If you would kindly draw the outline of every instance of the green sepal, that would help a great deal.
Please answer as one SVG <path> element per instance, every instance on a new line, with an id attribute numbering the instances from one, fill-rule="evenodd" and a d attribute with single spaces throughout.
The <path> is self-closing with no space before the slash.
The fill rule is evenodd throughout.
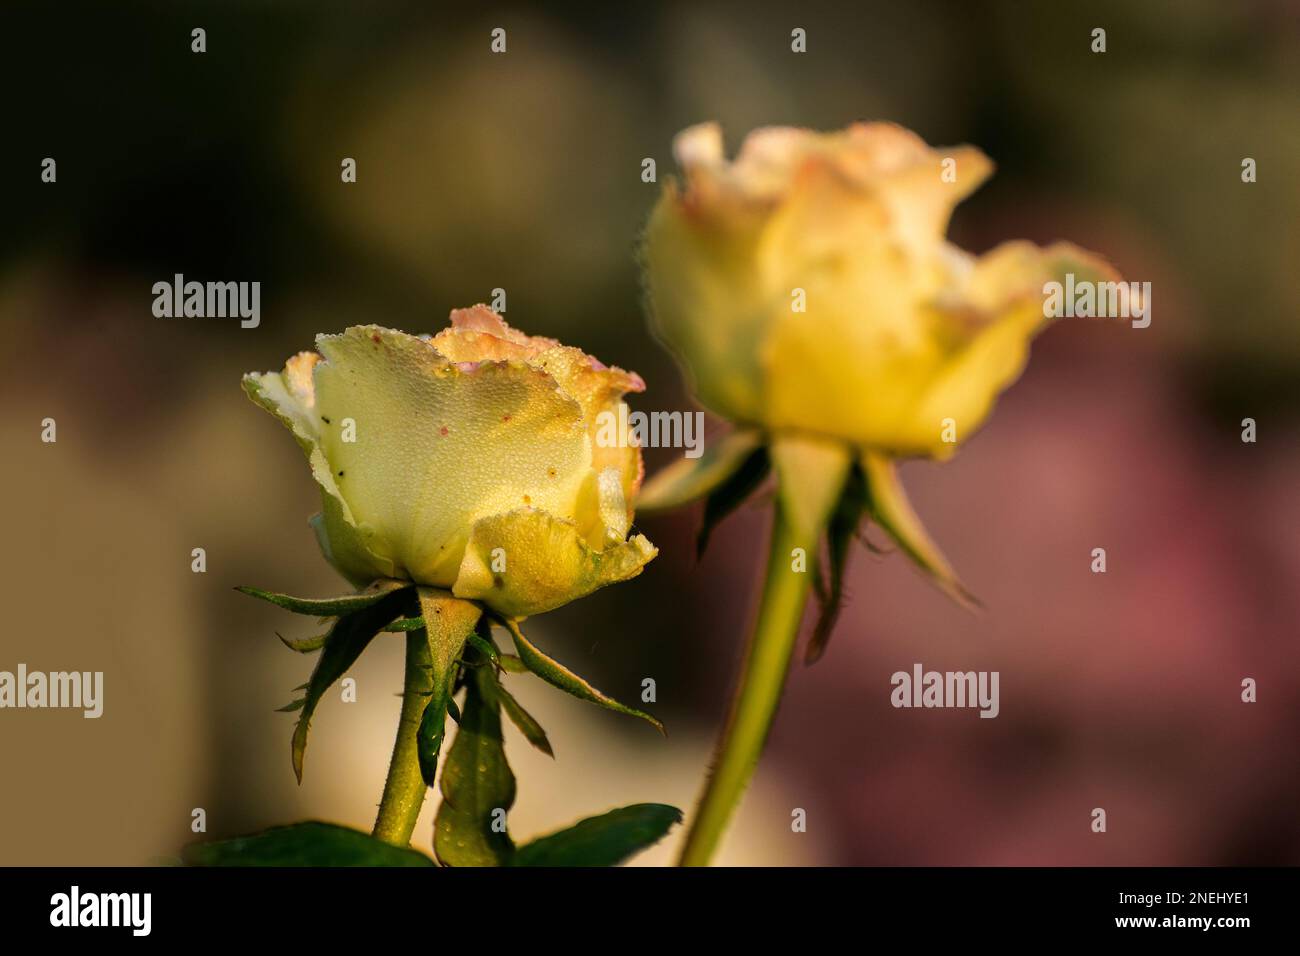
<path id="1" fill-rule="evenodd" d="M 702 522 L 696 538 L 696 558 L 703 555 L 714 528 L 745 501 L 765 480 L 770 471 L 770 458 L 765 447 L 760 446 L 749 453 L 739 465 L 720 483 L 709 492 L 705 502 Z"/>
<path id="2" fill-rule="evenodd" d="M 515 673 L 522 674 L 530 672 L 528 667 L 521 658 L 515 655 L 505 654 L 499 654 L 497 662 L 503 671 L 510 673 Z"/>
<path id="3" fill-rule="evenodd" d="M 368 605 L 361 610 L 338 618 L 326 639 L 323 650 L 310 677 L 299 719 L 292 738 L 291 755 L 296 778 L 301 784 L 305 749 L 312 717 L 323 695 L 356 661 L 380 629 L 401 613 L 404 599 L 400 589 L 392 589 L 379 600 Z"/>
<path id="4" fill-rule="evenodd" d="M 805 664 L 812 664 L 823 655 L 838 618 L 844 599 L 843 585 L 845 568 L 850 550 L 867 509 L 868 502 L 865 478 L 857 465 L 851 468 L 843 490 L 828 523 L 826 534 L 829 580 L 824 582 L 819 563 L 816 569 L 816 592 L 820 607 L 820 613 L 805 650 Z"/>
<path id="5" fill-rule="evenodd" d="M 325 599 L 305 599 L 279 593 L 271 592 L 249 586 L 237 586 L 237 591 L 265 600 L 291 612 L 322 617 L 342 616 L 358 612 L 377 603 L 393 593 L 413 586 L 411 582 L 386 579 L 376 581 L 357 594 Z"/>
<path id="6" fill-rule="evenodd" d="M 639 492 L 636 502 L 636 511 L 640 514 L 651 514 L 675 508 L 710 494 L 734 474 L 764 439 L 758 430 L 736 430 L 713 440 L 698 459 L 682 458 L 658 472 L 647 481 Z"/>
<path id="7" fill-rule="evenodd" d="M 895 542 L 904 553 L 956 602 L 969 608 L 980 608 L 980 602 L 962 583 L 936 543 L 931 538 L 913 509 L 898 476 L 895 461 L 872 452 L 863 452 L 860 459 L 862 470 L 865 477 L 869 511 L 872 518 Z"/>
<path id="8" fill-rule="evenodd" d="M 607 867 L 616 866 L 634 854 L 649 847 L 664 837 L 673 825 L 682 822 L 682 812 L 675 807 L 659 804 L 636 804 L 583 820 L 568 828 L 536 839 L 518 849 L 512 861 L 513 866 L 582 867 Z"/>
<path id="9" fill-rule="evenodd" d="M 323 822 L 311 821 L 276 827 L 251 835 L 204 843 L 191 844 L 182 851 L 182 860 L 186 865 L 208 867 L 293 867 L 348 866 L 423 867 L 436 865 L 428 856 L 408 848 L 400 848 L 376 839 L 367 833 Z"/>
<path id="10" fill-rule="evenodd" d="M 842 495 L 853 464 L 853 456 L 849 447 L 836 442 L 810 436 L 792 434 L 775 437 L 769 448 L 769 454 L 777 481 L 777 501 L 785 519 L 799 538 L 814 543 L 819 542 Z"/>
<path id="11" fill-rule="evenodd" d="M 477 633 L 472 633 L 468 638 L 468 643 L 472 645 L 494 665 L 501 666 L 500 654 L 495 646 L 490 639 L 486 639 Z"/>
<path id="12" fill-rule="evenodd" d="M 417 753 L 422 777 L 427 785 L 432 786 L 436 778 L 438 760 L 445 734 L 446 717 L 456 680 L 458 664 L 467 640 L 471 636 L 482 615 L 480 607 L 472 602 L 463 601 L 440 589 L 420 587 L 417 591 L 421 620 L 426 623 L 422 631 L 429 642 L 431 664 L 430 685 L 432 689 L 416 735 Z"/>
<path id="13" fill-rule="evenodd" d="M 424 617 L 406 617 L 394 621 L 385 627 L 384 631 L 390 633 L 404 633 L 421 629 L 425 626 Z"/>
<path id="14" fill-rule="evenodd" d="M 284 637 L 279 632 L 275 632 L 280 641 L 288 648 L 300 653 L 311 653 L 319 650 L 324 646 L 330 632 L 326 631 L 322 634 L 300 639 L 292 639 Z"/>
<path id="15" fill-rule="evenodd" d="M 554 753 L 544 730 L 538 722 L 498 681 L 495 691 L 504 711 L 511 721 L 532 746 L 554 759 Z"/>
<path id="16" fill-rule="evenodd" d="M 494 829 L 493 823 L 503 819 L 515 800 L 516 784 L 504 752 L 499 700 L 496 694 L 496 675 L 491 667 L 473 667 L 465 670 L 466 696 L 459 727 L 442 771 L 440 787 L 443 798 L 435 818 L 434 850 L 438 860 L 445 866 L 500 866 L 508 864 L 515 851 L 508 831 Z"/>
<path id="17" fill-rule="evenodd" d="M 574 696 L 620 713 L 638 717 L 648 722 L 663 734 L 667 734 L 661 722 L 647 713 L 628 707 L 598 690 L 586 681 L 543 653 L 524 637 L 515 621 L 501 618 L 501 623 L 510 632 L 520 658 L 531 672 L 556 687 Z"/>
<path id="18" fill-rule="evenodd" d="M 435 690 L 424 710 L 417 733 L 417 754 L 422 778 L 427 786 L 432 786 L 436 778 L 438 761 L 445 734 L 445 726 L 447 713 L 446 702 L 451 697 L 446 693 L 439 694 Z"/>

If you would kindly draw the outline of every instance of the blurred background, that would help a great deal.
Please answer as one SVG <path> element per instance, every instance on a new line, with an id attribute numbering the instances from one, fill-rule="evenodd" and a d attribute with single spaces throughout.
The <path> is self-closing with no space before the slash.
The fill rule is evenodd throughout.
<path id="1" fill-rule="evenodd" d="M 105 671 L 105 716 L 94 722 L 73 711 L 0 711 L 0 863 L 134 864 L 175 857 L 200 806 L 213 838 L 310 816 L 370 828 L 397 719 L 402 641 L 378 641 L 357 666 L 358 702 L 329 695 L 316 716 L 302 787 L 290 771 L 288 702 L 313 662 L 283 648 L 273 631 L 303 637 L 313 625 L 233 592 L 238 583 L 321 597 L 341 589 L 305 525 L 319 498 L 294 442 L 240 392 L 241 373 L 276 368 L 319 333 L 369 321 L 422 333 L 443 327 L 448 311 L 508 291 L 508 321 L 642 373 L 649 386 L 634 409 L 691 409 L 679 373 L 645 328 L 634 256 L 640 228 L 672 166 L 672 133 L 706 118 L 721 121 L 732 151 L 750 128 L 771 123 L 836 128 L 858 119 L 893 119 L 935 144 L 976 143 L 998 163 L 998 174 L 957 211 L 951 238 L 977 253 L 1006 238 L 1069 239 L 1108 255 L 1130 279 L 1153 282 L 1152 327 L 1068 319 L 1038 340 L 1028 372 L 952 464 L 903 469 L 917 509 L 986 610 L 974 616 L 952 605 L 896 555 L 854 554 L 847 606 L 825 660 L 794 671 L 764 762 L 719 860 L 734 864 L 1300 864 L 1300 496 L 1300 5 L 1292 0 L 549 5 L 222 3 L 6 3 L 0 69 L 7 92 L 0 166 L 0 438 L 5 528 L 0 669 Z M 511 832 L 523 839 L 624 802 L 693 803 L 739 661 L 763 551 L 767 510 L 761 499 L 723 524 L 702 561 L 692 559 L 697 512 L 640 522 L 662 553 L 641 577 L 533 621 L 534 640 L 612 695 L 632 700 L 653 676 L 669 738 L 518 676 L 512 687 L 550 732 L 554 763 L 506 731 L 520 787 Z M 912 666 L 1001 671 L 1001 714 L 891 709 L 889 676 Z M 234 319 L 155 319 L 151 285 L 172 277 L 262 282 L 261 327 L 244 331 Z M 667 862 L 681 832 L 637 862 Z M 1089 573 L 1092 548 L 1107 548 L 1108 573 Z M 642 158 L 657 160 L 660 184 L 641 182 Z M 1090 832 L 1092 808 L 1108 810 L 1108 833 Z M 492 28 L 507 29 L 507 53 L 489 52 Z M 340 183 L 342 158 L 357 159 L 357 183 Z M 207 574 L 190 572 L 193 547 L 207 549 Z M 57 419 L 57 444 L 39 441 L 43 418 Z M 790 52 L 792 28 L 807 30 L 807 54 Z M 192 28 L 207 30 L 207 53 L 190 53 Z M 1107 29 L 1107 53 L 1090 52 L 1092 28 Z M 57 159 L 57 183 L 40 182 L 42 158 Z M 1258 681 L 1258 703 L 1240 702 L 1243 678 Z M 1258 421 L 1257 443 L 1239 440 L 1244 417 Z M 433 799 L 414 842 L 429 847 Z M 1258 183 L 1241 182 L 1243 158 L 1257 160 Z M 793 809 L 807 811 L 807 833 L 790 832 Z M 649 452 L 650 472 L 681 452 Z"/>

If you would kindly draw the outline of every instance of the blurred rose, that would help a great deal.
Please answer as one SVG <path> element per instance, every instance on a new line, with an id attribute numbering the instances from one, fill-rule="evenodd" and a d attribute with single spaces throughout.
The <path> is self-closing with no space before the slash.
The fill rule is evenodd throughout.
<path id="1" fill-rule="evenodd" d="M 649 223 L 644 251 L 653 316 L 659 332 L 688 368 L 698 397 L 711 409 L 739 424 L 824 435 L 888 455 L 946 458 L 983 423 L 997 394 L 1018 376 L 1026 360 L 1029 342 L 1044 324 L 1042 286 L 1064 272 L 1095 273 L 1105 267 L 1073 246 L 1007 242 L 982 257 L 971 256 L 944 240 L 951 209 L 989 175 L 993 164 L 975 147 L 932 150 L 912 132 L 890 124 L 871 122 L 826 135 L 795 128 L 765 128 L 750 134 L 734 163 L 724 160 L 720 128 L 708 123 L 679 133 L 674 147 L 686 182 L 667 187 Z M 955 434 L 944 435 L 944 419 L 953 420 Z"/>

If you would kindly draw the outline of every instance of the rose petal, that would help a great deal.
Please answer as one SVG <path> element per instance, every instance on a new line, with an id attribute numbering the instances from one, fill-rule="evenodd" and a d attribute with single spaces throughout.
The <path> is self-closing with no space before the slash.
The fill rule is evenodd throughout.
<path id="1" fill-rule="evenodd" d="M 322 435 L 321 445 L 365 545 L 383 542 L 400 574 L 425 585 L 448 587 L 455 580 L 465 542 L 476 519 L 531 504 L 570 521 L 591 467 L 591 444 L 579 404 L 562 392 L 551 375 L 521 362 L 486 362 L 466 372 L 416 336 L 368 325 L 317 339 L 324 360 L 314 370 L 318 412 L 332 422 Z M 345 442 L 343 427 L 348 418 L 355 424 L 355 442 Z"/>
<path id="2" fill-rule="evenodd" d="M 373 550 L 366 543 L 367 536 L 355 525 L 351 511 L 341 495 L 328 461 L 321 447 L 321 428 L 325 424 L 316 410 L 313 371 L 321 357 L 315 352 L 303 352 L 291 358 L 282 373 L 249 373 L 243 377 L 243 387 L 253 401 L 279 418 L 293 433 L 308 459 L 312 473 L 321 490 L 322 512 L 309 520 L 326 557 L 351 583 L 359 586 L 377 578 L 398 577 L 394 562 L 381 550 Z M 323 531 L 327 526 L 331 529 L 332 545 Z"/>
<path id="3" fill-rule="evenodd" d="M 635 577 L 658 551 L 642 534 L 598 552 L 583 541 L 574 524 L 537 509 L 529 508 L 483 518 L 474 524 L 452 591 L 459 598 L 480 601 L 504 617 L 520 618 L 553 609 L 608 585 Z M 503 558 L 505 571 L 493 571 L 493 564 Z"/>

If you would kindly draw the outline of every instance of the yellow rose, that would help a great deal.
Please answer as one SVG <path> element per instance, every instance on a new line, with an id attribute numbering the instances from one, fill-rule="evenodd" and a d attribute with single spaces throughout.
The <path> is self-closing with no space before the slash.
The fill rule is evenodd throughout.
<path id="1" fill-rule="evenodd" d="M 1044 326 L 1043 284 L 1067 272 L 1092 275 L 1108 272 L 1106 265 L 1067 243 L 1040 248 L 1026 242 L 1009 242 L 977 258 L 945 241 L 951 209 L 989 177 L 993 164 L 975 147 L 933 150 L 914 134 L 893 124 L 870 123 L 827 134 L 792 128 L 766 128 L 750 134 L 734 163 L 724 159 L 720 129 L 712 123 L 686 129 L 674 143 L 684 182 L 667 186 L 646 228 L 643 258 L 654 325 L 689 372 L 697 396 L 708 408 L 740 425 L 821 436 L 885 455 L 946 458 L 983 423 L 997 395 L 1021 373 L 1032 337 Z"/>
<path id="2" fill-rule="evenodd" d="M 702 543 L 712 525 L 773 471 L 776 479 L 775 512 L 764 584 L 735 697 L 681 858 L 684 865 L 707 864 L 760 757 L 794 649 L 812 579 L 823 609 L 804 652 L 809 663 L 823 654 L 842 600 L 845 561 L 864 517 L 869 516 L 950 595 L 965 602 L 969 595 L 912 510 L 897 476 L 895 460 L 905 457 L 947 458 L 983 424 L 998 394 L 1022 372 L 1032 337 L 1045 325 L 1044 284 L 1070 273 L 1088 282 L 1110 277 L 1107 266 L 1072 246 L 1008 242 L 977 258 L 945 240 L 951 210 L 991 173 L 992 163 L 972 146 L 934 151 L 913 133 L 893 125 L 873 122 L 830 134 L 773 127 L 750 134 L 734 163 L 725 159 L 719 127 L 710 123 L 684 130 L 674 144 L 684 181 L 667 186 L 647 225 L 642 254 L 652 324 L 686 369 L 700 402 L 739 427 L 695 460 L 681 460 L 652 478 L 637 505 L 655 511 L 707 495 Z"/>
<path id="3" fill-rule="evenodd" d="M 770 464 L 775 468 L 788 515 L 803 525 L 803 538 L 815 541 L 842 495 L 841 516 L 867 512 L 903 549 L 958 599 L 968 596 L 912 512 L 895 471 L 896 458 L 947 458 L 983 424 L 998 394 L 1018 377 L 1027 359 L 1030 340 L 1046 325 L 1043 286 L 1070 273 L 1088 282 L 1117 278 L 1103 261 L 1065 242 L 1042 248 L 1025 241 L 1009 241 L 978 257 L 959 249 L 944 238 L 952 209 L 992 173 L 991 160 L 972 146 L 933 150 L 912 132 L 888 123 L 867 123 L 829 134 L 783 127 L 752 132 L 732 163 L 724 157 L 721 133 L 715 123 L 696 126 L 679 133 L 674 146 L 684 181 L 667 185 L 647 225 L 642 254 L 652 324 L 685 368 L 700 402 L 739 427 L 694 462 L 679 461 L 649 482 L 637 504 L 646 511 L 672 507 L 705 494 L 733 495 Z"/>
<path id="4" fill-rule="evenodd" d="M 292 429 L 321 488 L 323 508 L 312 522 L 325 557 L 358 587 L 376 579 L 406 580 L 478 602 L 505 617 L 517 618 L 555 608 L 610 583 L 634 577 L 657 551 L 643 535 L 628 536 L 642 473 L 640 450 L 629 439 L 609 448 L 597 443 L 598 415 L 618 411 L 624 394 L 645 388 L 638 375 L 605 366 L 577 349 L 513 330 L 492 310 L 480 306 L 451 313 L 451 326 L 430 339 L 370 325 L 316 337 L 318 351 L 294 355 L 281 373 L 248 374 L 243 380 L 248 395 Z"/>

